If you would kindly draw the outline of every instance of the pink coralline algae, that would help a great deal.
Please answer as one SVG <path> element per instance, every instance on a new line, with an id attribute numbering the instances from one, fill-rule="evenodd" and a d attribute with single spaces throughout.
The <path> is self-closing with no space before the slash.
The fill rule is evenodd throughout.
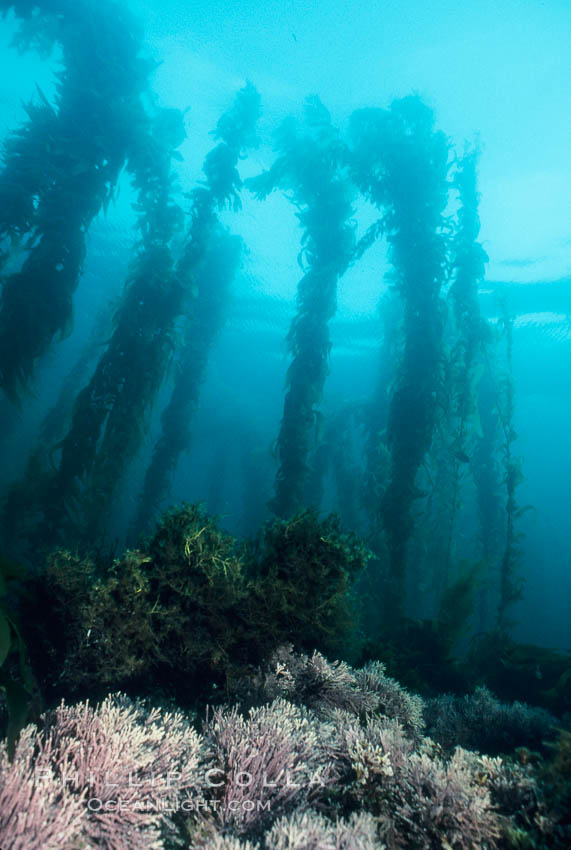
<path id="1" fill-rule="evenodd" d="M 335 776 L 333 763 L 328 762 L 322 725 L 312 713 L 283 699 L 277 699 L 267 706 L 251 709 L 246 718 L 236 710 L 216 710 L 205 728 L 206 744 L 219 787 L 216 821 L 221 826 L 231 825 L 238 834 L 246 833 L 296 806 L 306 805 L 325 788 L 333 783 Z M 245 803 L 255 801 L 253 809 Z"/>
<path id="2" fill-rule="evenodd" d="M 317 812 L 295 813 L 276 822 L 266 838 L 266 850 L 383 850 L 383 846 L 378 839 L 375 820 L 371 815 L 364 813 L 354 813 L 348 820 L 340 819 L 332 822 L 318 813 Z"/>
<path id="3" fill-rule="evenodd" d="M 72 839 L 80 832 L 85 810 L 84 793 L 77 795 L 70 794 L 50 761 L 50 755 L 42 745 L 34 726 L 28 726 L 21 734 L 15 750 L 13 762 L 9 762 L 5 743 L 0 747 L 0 847 L 4 850 L 44 850 L 69 847 Z"/>
<path id="4" fill-rule="evenodd" d="M 417 747 L 397 720 L 381 717 L 371 717 L 362 724 L 345 714 L 339 714 L 336 720 L 336 738 L 332 755 L 338 765 L 344 764 L 345 770 L 339 784 L 346 804 L 359 806 L 373 813 L 377 819 L 379 834 L 389 850 L 407 847 L 427 850 L 435 846 L 451 847 L 455 850 L 474 850 L 485 847 L 494 847 L 499 834 L 499 822 L 493 808 L 487 783 L 480 781 L 482 770 L 479 757 L 458 748 L 450 760 L 442 759 L 437 748 L 430 739 L 424 739 Z M 489 774 L 493 765 L 489 759 L 486 763 Z M 500 770 L 501 759 L 493 768 Z"/>
<path id="5" fill-rule="evenodd" d="M 264 836 L 262 845 L 230 835 L 215 834 L 192 844 L 193 850 L 261 850 L 262 846 L 266 850 L 384 850 L 384 845 L 378 840 L 375 819 L 367 813 L 355 813 L 346 820 L 341 818 L 332 821 L 314 810 L 296 811 L 277 820 Z"/>
<path id="6" fill-rule="evenodd" d="M 62 705 L 46 716 L 43 731 L 28 726 L 22 733 L 12 764 L 8 760 L 4 745 L 0 757 L 0 846 L 4 850 L 45 850 L 81 847 L 117 850 L 162 850 L 168 821 L 164 813 L 176 809 L 182 798 L 198 791 L 200 738 L 181 714 L 169 714 L 133 702 L 123 695 L 109 696 L 97 709 L 87 702 L 72 706 Z"/>
<path id="7" fill-rule="evenodd" d="M 316 651 L 310 656 L 293 652 L 293 646 L 281 646 L 273 655 L 268 664 L 246 680 L 240 683 L 238 695 L 252 701 L 267 702 L 279 696 L 310 708 L 323 718 L 340 709 L 362 717 L 373 712 L 380 713 L 387 717 L 398 719 L 408 732 L 415 736 L 421 736 L 424 727 L 422 698 L 409 693 L 385 673 L 385 666 L 379 662 L 370 662 L 362 668 L 354 669 L 342 661 L 329 661 L 320 653 Z"/>
<path id="8" fill-rule="evenodd" d="M 270 697 L 266 703 L 245 707 L 220 706 L 209 710 L 200 735 L 182 713 L 168 713 L 120 694 L 109 697 L 95 708 L 86 702 L 73 706 L 62 704 L 44 717 L 41 729 L 29 725 L 21 734 L 12 763 L 4 744 L 0 745 L 0 848 L 9 850 L 195 850 L 500 850 L 513 835 L 538 835 L 551 841 L 556 824 L 531 768 L 457 747 L 452 753 L 422 734 L 422 703 L 385 675 L 382 665 L 372 664 L 358 671 L 317 654 L 296 656 L 287 648 L 242 686 L 251 703 Z"/>

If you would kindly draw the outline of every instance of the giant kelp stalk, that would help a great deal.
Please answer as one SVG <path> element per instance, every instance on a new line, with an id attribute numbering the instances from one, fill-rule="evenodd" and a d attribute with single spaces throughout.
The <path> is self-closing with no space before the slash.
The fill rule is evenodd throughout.
<path id="1" fill-rule="evenodd" d="M 369 527 L 367 541 L 375 556 L 374 562 L 380 555 L 384 547 L 384 530 L 379 513 L 379 507 L 388 483 L 390 458 L 387 442 L 387 428 L 391 386 L 395 376 L 395 364 L 397 363 L 401 333 L 402 306 L 395 290 L 389 290 L 381 299 L 379 307 L 382 324 L 382 337 L 380 342 L 378 369 L 366 423 L 365 472 L 361 490 L 361 506 L 366 513 Z"/>
<path id="2" fill-rule="evenodd" d="M 175 381 L 170 400 L 161 416 L 161 434 L 155 446 L 152 459 L 146 474 L 135 530 L 145 530 L 161 502 L 168 493 L 171 477 L 181 455 L 190 445 L 192 415 L 197 403 L 211 347 L 223 323 L 229 288 L 237 270 L 241 253 L 241 240 L 228 233 L 219 220 L 217 211 L 227 205 L 237 208 L 240 203 L 238 192 L 241 186 L 237 165 L 241 153 L 255 143 L 255 125 L 259 112 L 260 97 L 252 84 L 247 84 L 238 94 L 233 107 L 220 118 L 215 133 L 220 142 L 207 156 L 204 165 L 206 185 L 191 192 L 191 222 L 184 255 L 180 264 L 180 271 L 196 294 L 186 328 L 184 345 L 177 362 Z"/>
<path id="3" fill-rule="evenodd" d="M 9 138 L 5 146 L 4 171 L 0 178 L 0 196 L 11 205 L 9 218 L 4 210 L 0 218 L 0 236 L 27 236 L 28 253 L 20 270 L 9 275 L 3 282 L 0 306 L 0 385 L 11 400 L 17 400 L 23 387 L 32 377 L 35 361 L 45 353 L 57 333 L 66 334 L 72 318 L 72 298 L 82 270 L 86 236 L 92 220 L 113 196 L 114 187 L 142 123 L 140 95 L 147 85 L 150 64 L 140 58 L 140 36 L 122 4 L 110 0 L 94 3 L 77 0 L 44 0 L 13 2 L 2 0 L 0 10 L 5 12 L 12 8 L 24 20 L 17 44 L 23 48 L 60 43 L 64 66 L 58 77 L 54 107 L 42 95 L 39 107 L 28 107 L 29 122 Z"/>
<path id="4" fill-rule="evenodd" d="M 457 337 L 455 359 L 460 362 L 460 370 L 464 377 L 461 382 L 461 393 L 458 399 L 458 417 L 466 423 L 473 408 L 473 398 L 470 392 L 470 382 L 467 378 L 483 342 L 488 338 L 478 299 L 478 289 L 485 277 L 485 265 L 489 259 L 478 239 L 480 229 L 479 208 L 479 194 L 477 190 L 477 171 L 478 151 L 470 151 L 460 160 L 453 181 L 459 197 L 458 224 L 453 241 L 453 253 L 454 277 L 450 292 L 453 306 Z"/>
<path id="5" fill-rule="evenodd" d="M 239 237 L 232 236 L 219 225 L 218 232 L 212 231 L 210 246 L 207 254 L 194 270 L 193 278 L 198 285 L 198 295 L 193 305 L 191 317 L 187 320 L 183 349 L 175 367 L 176 373 L 171 397 L 161 416 L 161 433 L 155 445 L 151 461 L 146 473 L 138 513 L 133 530 L 138 532 L 147 530 L 163 500 L 168 496 L 172 477 L 181 456 L 190 447 L 192 418 L 197 405 L 211 347 L 214 340 L 223 323 L 228 286 L 234 277 L 239 264 L 241 253 L 241 242 Z"/>
<path id="6" fill-rule="evenodd" d="M 361 466 L 363 447 L 363 428 L 367 413 L 365 405 L 353 401 L 344 404 L 325 419 L 325 423 L 316 430 L 317 446 L 312 459 L 312 469 L 306 489 L 307 502 L 312 508 L 324 510 L 324 497 L 330 492 L 334 500 L 335 511 L 339 516 L 344 527 L 358 533 L 362 524 L 360 510 Z M 313 502 L 307 496 L 313 497 Z"/>
<path id="7" fill-rule="evenodd" d="M 478 390 L 484 367 L 486 341 L 490 334 L 480 312 L 478 289 L 484 278 L 487 257 L 478 239 L 480 225 L 478 211 L 478 195 L 476 181 L 477 151 L 469 151 L 458 161 L 452 183 L 458 194 L 459 205 L 455 230 L 451 245 L 451 283 L 448 293 L 449 310 L 444 334 L 443 375 L 438 391 L 437 404 L 437 421 L 431 448 L 424 465 L 424 477 L 418 481 L 428 492 L 421 521 L 417 525 L 414 542 L 409 554 L 408 599 L 410 607 L 417 615 L 431 616 L 442 602 L 449 586 L 458 577 L 450 573 L 462 563 L 456 549 L 459 539 L 457 532 L 461 517 L 463 498 L 467 493 L 474 449 L 482 435 L 478 412 Z M 484 572 L 481 563 L 478 576 Z"/>
<path id="8" fill-rule="evenodd" d="M 494 595 L 497 589 L 493 574 L 502 557 L 503 531 L 503 511 L 501 487 L 501 475 L 497 453 L 499 443 L 500 425 L 496 404 L 496 394 L 491 365 L 488 361 L 479 385 L 478 404 L 481 435 L 476 441 L 471 461 L 471 470 L 476 487 L 482 559 L 484 563 L 485 574 L 480 586 L 477 604 L 478 631 L 482 633 L 489 629 L 495 616 Z"/>
<path id="9" fill-rule="evenodd" d="M 0 174 L 0 265 L 4 265 L 9 258 L 15 245 L 22 245 L 25 238 L 30 235 L 34 227 L 37 199 L 46 193 L 50 179 L 49 155 L 50 139 L 54 136 L 57 123 L 57 116 L 50 104 L 40 100 L 40 104 L 30 103 L 24 106 L 29 119 L 4 140 L 2 155 L 3 168 Z"/>
<path id="10" fill-rule="evenodd" d="M 19 480 L 13 481 L 4 496 L 0 518 L 0 529 L 4 546 L 11 551 L 14 557 L 26 557 L 29 545 L 35 540 L 45 503 L 47 493 L 51 493 L 53 486 L 53 472 L 50 462 L 52 450 L 65 435 L 71 424 L 77 392 L 84 384 L 103 345 L 103 341 L 110 330 L 111 317 L 107 306 L 98 313 L 90 338 L 70 371 L 64 380 L 56 399 L 46 414 L 40 426 L 38 443 L 28 458 L 25 471 Z"/>
<path id="11" fill-rule="evenodd" d="M 477 151 L 470 151 L 460 160 L 453 180 L 459 199 L 458 221 L 452 244 L 453 281 L 449 291 L 452 308 L 450 335 L 450 349 L 447 359 L 448 372 L 443 391 L 443 431 L 446 444 L 443 455 L 436 464 L 443 484 L 437 521 L 441 527 L 444 516 L 446 521 L 442 550 L 438 559 L 436 582 L 439 597 L 447 590 L 452 559 L 455 524 L 460 505 L 461 487 L 475 444 L 482 436 L 478 412 L 478 387 L 484 368 L 484 347 L 491 336 L 480 311 L 478 290 L 485 277 L 485 267 L 488 257 L 478 239 L 480 224 L 478 209 L 479 197 L 477 190 Z"/>
<path id="12" fill-rule="evenodd" d="M 390 454 L 390 479 L 380 506 L 387 541 L 390 572 L 384 598 L 387 626 L 397 622 L 403 612 L 407 546 L 413 529 L 412 507 L 418 494 L 415 483 L 417 473 L 431 444 L 442 353 L 443 310 L 440 291 L 446 276 L 446 223 L 443 212 L 447 202 L 448 145 L 444 133 L 434 131 L 432 112 L 416 97 L 408 97 L 393 103 L 389 111 L 374 109 L 360 110 L 353 114 L 351 123 L 356 179 L 368 198 L 378 207 L 385 207 L 384 228 L 394 269 L 394 283 L 403 301 L 403 347 L 389 406 L 387 437 Z"/>
<path id="13" fill-rule="evenodd" d="M 44 506 L 46 521 L 43 531 L 44 540 L 53 538 L 66 512 L 75 525 L 87 531 L 98 527 L 127 466 L 139 447 L 151 405 L 162 382 L 174 349 L 175 323 L 183 310 L 186 292 L 185 282 L 175 273 L 171 250 L 172 239 L 182 228 L 182 211 L 173 201 L 172 157 L 185 136 L 181 112 L 164 109 L 148 120 L 147 131 L 141 134 L 129 162 L 138 194 L 139 228 L 141 237 L 122 301 L 116 313 L 114 332 L 89 382 L 77 397 L 70 429 L 61 443 L 61 453 L 47 502 Z"/>
<path id="14" fill-rule="evenodd" d="M 71 422 L 76 396 L 87 381 L 107 338 L 111 331 L 111 323 L 112 313 L 109 309 L 109 305 L 105 303 L 98 311 L 94 324 L 88 339 L 72 367 L 65 378 L 55 401 L 44 417 L 39 430 L 39 439 L 45 445 L 50 447 L 57 443 L 65 434 Z"/>
<path id="15" fill-rule="evenodd" d="M 15 245 L 23 245 L 33 232 L 37 206 L 40 198 L 45 196 L 54 177 L 55 155 L 54 144 L 58 130 L 58 119 L 56 111 L 37 85 L 37 101 L 24 104 L 27 119 L 20 127 L 9 134 L 2 144 L 2 169 L 0 176 L 0 264 L 4 263 L 12 255 Z M 51 15 L 47 8 L 40 10 L 40 4 L 0 0 L 0 10 L 3 18 L 11 8 L 19 17 L 19 30 L 13 44 L 22 51 L 33 44 L 44 56 L 50 54 L 61 30 L 61 20 Z"/>
<path id="16" fill-rule="evenodd" d="M 452 450 L 454 478 L 453 509 L 450 516 L 449 539 L 445 562 L 447 566 L 450 561 L 454 514 L 457 506 L 460 468 L 470 457 L 470 469 L 476 486 L 479 514 L 483 564 L 478 597 L 478 619 L 482 630 L 488 621 L 491 575 L 497 551 L 498 533 L 498 477 L 495 456 L 497 433 L 497 423 L 493 408 L 490 381 L 491 332 L 480 311 L 478 289 L 484 280 L 487 255 L 478 239 L 480 224 L 478 211 L 479 197 L 477 190 L 477 150 L 463 156 L 453 180 L 459 194 L 458 228 L 454 240 L 454 262 L 456 271 L 450 294 L 453 304 L 457 341 L 450 358 L 455 367 L 455 405 L 456 425 Z"/>
<path id="17" fill-rule="evenodd" d="M 328 369 L 330 342 L 328 323 L 335 311 L 337 282 L 350 261 L 354 243 L 351 184 L 343 167 L 346 157 L 344 148 L 326 110 L 317 97 L 306 100 L 303 126 L 290 118 L 283 123 L 277 134 L 278 157 L 269 171 L 247 182 L 259 198 L 265 198 L 276 186 L 286 190 L 299 210 L 297 216 L 303 229 L 302 246 L 298 259 L 304 273 L 297 290 L 297 313 L 288 332 L 287 343 L 292 360 L 288 370 L 283 416 L 277 443 L 279 466 L 272 508 L 277 516 L 287 519 L 302 507 L 312 432 Z"/>
<path id="18" fill-rule="evenodd" d="M 513 454 L 513 443 L 518 438 L 514 427 L 515 399 L 513 376 L 513 316 L 509 314 L 506 304 L 504 302 L 502 321 L 505 336 L 506 352 L 506 372 L 501 382 L 499 405 L 504 440 L 503 449 L 504 482 L 506 489 L 505 516 L 505 546 L 500 568 L 500 591 L 497 622 L 497 626 L 500 631 L 506 631 L 510 624 L 508 617 L 509 607 L 522 596 L 522 583 L 516 572 L 521 558 L 519 543 L 521 535 L 516 528 L 516 521 L 526 509 L 517 503 L 517 488 L 523 480 L 521 459 Z"/>
<path id="19" fill-rule="evenodd" d="M 387 428 L 390 398 L 401 341 L 402 327 L 402 303 L 395 289 L 389 289 L 382 297 L 379 304 L 379 311 L 382 324 L 382 336 L 379 343 L 377 373 L 365 423 L 364 470 L 362 477 L 360 493 L 360 505 L 365 517 L 367 530 L 365 539 L 373 555 L 358 583 L 358 592 L 363 601 L 361 615 L 364 628 L 367 634 L 373 638 L 380 638 L 378 601 L 383 595 L 385 566 L 387 562 L 386 535 L 379 507 L 389 482 L 390 470 L 390 453 L 387 441 Z"/>

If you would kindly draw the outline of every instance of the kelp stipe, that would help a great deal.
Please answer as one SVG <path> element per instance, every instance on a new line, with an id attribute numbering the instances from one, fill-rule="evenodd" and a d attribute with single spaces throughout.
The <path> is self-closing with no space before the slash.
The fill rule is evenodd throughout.
<path id="1" fill-rule="evenodd" d="M 204 165 L 207 186 L 191 191 L 191 224 L 187 235 L 185 251 L 177 271 L 187 288 L 194 293 L 186 322 L 185 340 L 177 361 L 173 390 L 169 401 L 161 416 L 161 432 L 145 477 L 138 513 L 132 528 L 134 534 L 145 531 L 169 489 L 170 480 L 181 455 L 189 447 L 192 415 L 197 402 L 211 347 L 224 321 L 228 291 L 239 265 L 242 247 L 240 237 L 232 236 L 220 223 L 217 211 L 227 205 L 237 209 L 240 204 L 239 191 L 242 185 L 236 166 L 242 152 L 256 143 L 255 128 L 260 106 L 260 98 L 254 86 L 249 83 L 238 93 L 234 105 L 219 120 L 215 134 L 222 141 L 207 155 Z"/>
<path id="2" fill-rule="evenodd" d="M 0 252 L 0 268 L 10 257 L 13 246 L 17 244 L 23 247 L 25 240 L 32 232 L 36 215 L 37 199 L 46 192 L 51 172 L 48 150 L 50 141 L 54 134 L 56 119 L 56 112 L 50 104 L 32 102 L 24 106 L 29 119 L 16 130 L 10 133 L 3 143 L 3 168 L 0 174 Z"/>
<path id="3" fill-rule="evenodd" d="M 206 255 L 194 266 L 192 279 L 198 290 L 191 313 L 186 319 L 182 349 L 174 368 L 174 384 L 169 402 L 161 414 L 161 431 L 154 447 L 151 461 L 146 472 L 139 507 L 130 531 L 134 538 L 149 529 L 162 503 L 169 494 L 172 476 L 182 455 L 190 448 L 193 414 L 197 405 L 212 345 L 224 322 L 228 289 L 239 267 L 242 246 L 241 239 L 228 233 L 221 224 L 214 224 L 206 247 Z"/>
<path id="4" fill-rule="evenodd" d="M 454 175 L 454 184 L 459 196 L 458 224 L 453 243 L 454 280 L 450 289 L 456 337 L 456 341 L 449 358 L 453 367 L 456 427 L 453 433 L 452 454 L 455 486 L 453 507 L 457 505 L 460 467 L 466 456 L 470 458 L 469 468 L 475 484 L 478 498 L 482 564 L 477 605 L 479 629 L 489 625 L 490 603 L 493 581 L 492 575 L 497 553 L 498 531 L 498 479 L 496 458 L 497 438 L 496 418 L 490 405 L 490 370 L 493 357 L 491 330 L 481 315 L 478 290 L 484 280 L 488 257 L 478 239 L 480 227 L 477 179 L 478 150 L 471 150 L 463 156 Z M 447 564 L 450 560 L 451 543 L 447 547 Z M 450 540 L 454 514 L 450 518 Z"/>
<path id="5" fill-rule="evenodd" d="M 451 283 L 448 292 L 449 309 L 444 334 L 442 378 L 438 392 L 437 427 L 428 462 L 427 475 L 433 483 L 426 507 L 426 527 L 423 537 L 428 537 L 429 558 L 427 564 L 437 603 L 456 577 L 452 572 L 456 560 L 456 533 L 464 498 L 468 489 L 474 449 L 482 435 L 478 412 L 478 392 L 487 357 L 487 346 L 491 340 L 491 333 L 480 312 L 478 290 L 484 279 L 487 256 L 478 238 L 480 227 L 476 179 L 477 151 L 470 151 L 458 161 L 452 183 L 458 194 L 459 205 L 456 224 L 450 247 Z"/>
<path id="6" fill-rule="evenodd" d="M 416 96 L 393 102 L 390 110 L 364 109 L 353 114 L 351 124 L 355 178 L 369 200 L 384 211 L 384 228 L 394 269 L 394 284 L 403 301 L 403 348 L 389 407 L 387 437 L 391 457 L 389 483 L 382 500 L 382 513 L 388 549 L 390 571 L 384 593 L 385 620 L 388 627 L 399 620 L 403 611 L 408 543 L 413 530 L 412 507 L 417 494 L 415 481 L 418 470 L 431 444 L 442 351 L 443 309 L 440 291 L 447 274 L 447 231 L 444 213 L 448 198 L 448 142 L 443 133 L 434 130 L 432 113 Z"/>
<path id="7" fill-rule="evenodd" d="M 42 107 L 28 110 L 31 121 L 8 141 L 3 179 L 4 195 L 8 181 L 30 167 L 11 223 L 4 221 L 0 232 L 29 236 L 29 252 L 21 269 L 4 280 L 0 310 L 0 387 L 15 402 L 33 375 L 35 362 L 45 354 L 57 334 L 64 336 L 72 325 L 72 299 L 79 280 L 85 254 L 86 235 L 95 216 L 110 202 L 119 174 L 135 141 L 142 107 L 139 96 L 147 86 L 150 65 L 139 57 L 140 37 L 128 15 L 112 0 L 97 3 L 1 3 L 3 11 L 13 8 L 24 20 L 18 43 L 22 48 L 58 42 L 62 50 L 64 69 L 58 76 L 55 105 L 52 109 L 42 94 Z"/>
<path id="8" fill-rule="evenodd" d="M 40 426 L 39 439 L 47 446 L 52 446 L 62 439 L 70 425 L 75 400 L 82 387 L 86 384 L 90 371 L 94 366 L 100 352 L 112 330 L 112 316 L 109 310 L 109 306 L 106 302 L 98 311 L 90 335 L 72 367 L 66 376 L 61 386 L 60 391 L 55 402 L 45 416 Z"/>
<path id="9" fill-rule="evenodd" d="M 74 534 L 93 532 L 99 528 L 117 486 L 140 445 L 150 407 L 161 384 L 174 347 L 174 323 L 183 310 L 186 292 L 182 283 L 175 275 L 171 253 L 171 240 L 182 229 L 182 212 L 172 199 L 173 186 L 172 155 L 185 136 L 181 112 L 165 109 L 146 119 L 129 162 L 138 196 L 140 243 L 130 271 L 126 290 L 115 316 L 113 333 L 89 382 L 77 398 L 70 428 L 60 445 L 61 452 L 46 501 L 43 539 L 52 540 L 56 529 Z"/>
<path id="10" fill-rule="evenodd" d="M 394 379 L 401 339 L 402 307 L 399 296 L 394 289 L 390 289 L 380 300 L 379 309 L 382 325 L 382 334 L 379 347 L 377 374 L 366 421 L 365 477 L 362 486 L 361 504 L 368 518 L 369 532 L 374 552 L 379 550 L 379 541 L 383 534 L 383 524 L 380 515 L 380 505 L 388 483 L 388 450 L 386 433 L 391 386 Z"/>
<path id="11" fill-rule="evenodd" d="M 367 414 L 367 405 L 351 401 L 344 404 L 334 413 L 328 416 L 319 415 L 316 422 L 314 442 L 315 446 L 311 452 L 310 467 L 305 489 L 305 501 L 309 507 L 316 510 L 323 507 L 323 503 L 334 498 L 336 510 L 344 526 L 357 533 L 362 529 L 361 514 L 361 459 L 364 425 Z"/>
<path id="12" fill-rule="evenodd" d="M 364 425 L 365 433 L 365 445 L 361 481 L 360 506 L 365 518 L 366 528 L 366 540 L 374 555 L 359 581 L 358 589 L 363 600 L 362 613 L 367 635 L 374 640 L 379 638 L 382 627 L 379 616 L 379 602 L 383 595 L 383 588 L 388 558 L 386 537 L 382 513 L 382 501 L 389 482 L 391 458 L 387 438 L 387 424 L 391 391 L 398 363 L 402 333 L 402 302 L 395 289 L 389 289 L 379 302 L 379 312 L 382 324 L 382 335 L 379 346 L 377 374 Z"/>
<path id="13" fill-rule="evenodd" d="M 291 325 L 287 339 L 288 350 L 292 358 L 287 374 L 287 386 L 282 420 L 277 445 L 279 465 L 271 508 L 278 517 L 289 518 L 303 506 L 311 434 L 327 374 L 330 345 L 328 323 L 335 313 L 337 280 L 346 269 L 352 257 L 354 245 L 354 230 L 351 222 L 353 191 L 346 172 L 346 152 L 325 108 L 316 96 L 306 102 L 303 125 L 299 125 L 294 119 L 287 119 L 277 133 L 278 157 L 268 172 L 246 182 L 247 186 L 260 198 L 264 198 L 274 189 L 279 187 L 291 192 L 293 201 L 299 209 L 297 216 L 303 229 L 302 246 L 297 260 L 305 273 L 297 288 L 297 314 Z"/>
<path id="14" fill-rule="evenodd" d="M 476 486 L 481 550 L 481 556 L 486 566 L 486 571 L 481 584 L 477 607 L 479 632 L 485 632 L 495 623 L 496 601 L 498 590 L 494 567 L 501 561 L 504 530 L 504 521 L 502 500 L 501 461 L 497 453 L 500 442 L 501 427 L 497 410 L 494 377 L 491 367 L 491 358 L 487 358 L 485 370 L 479 385 L 478 398 L 478 416 L 481 429 L 481 434 L 475 442 L 471 465 L 471 472 Z"/>
<path id="15" fill-rule="evenodd" d="M 509 617 L 509 609 L 522 595 L 522 580 L 518 573 L 521 560 L 521 549 L 519 544 L 522 536 L 517 530 L 517 520 L 530 506 L 519 506 L 517 499 L 517 488 L 524 480 L 521 459 L 513 454 L 513 444 L 517 437 L 514 425 L 515 405 L 515 393 L 513 375 L 513 317 L 508 311 L 505 301 L 502 306 L 502 323 L 504 332 L 506 352 L 506 371 L 501 381 L 498 407 L 503 434 L 502 463 L 504 472 L 505 496 L 505 546 L 500 568 L 500 583 L 497 627 L 500 632 L 506 632 L 511 624 Z"/>

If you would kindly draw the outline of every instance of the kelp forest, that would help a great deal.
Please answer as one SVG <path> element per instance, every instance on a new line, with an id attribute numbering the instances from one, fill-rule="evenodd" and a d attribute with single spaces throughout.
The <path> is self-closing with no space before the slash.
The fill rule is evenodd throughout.
<path id="1" fill-rule="evenodd" d="M 14 848 L 292 848 L 564 848 L 570 841 L 571 663 L 567 648 L 518 638 L 519 605 L 526 595 L 526 522 L 533 508 L 522 494 L 526 463 L 517 433 L 518 387 L 513 366 L 518 320 L 502 291 L 490 309 L 486 248 L 480 237 L 480 144 L 468 141 L 458 150 L 438 121 L 438 108 L 414 93 L 357 109 L 338 123 L 319 96 L 310 93 L 295 113 L 268 129 L 264 85 L 245 80 L 232 91 L 207 131 L 194 127 L 191 80 L 186 103 L 164 105 L 153 87 L 157 68 L 139 20 L 119 0 L 0 0 L 13 52 L 49 63 L 51 87 L 37 83 L 19 122 L 3 135 L 0 182 L 0 595 L 0 846 Z M 272 813 L 226 808 L 218 785 L 207 786 L 221 806 L 201 814 L 178 811 L 172 819 L 142 810 L 127 823 L 103 808 L 85 815 L 80 781 L 57 793 L 58 763 L 74 764 L 73 737 L 121 761 L 120 734 L 130 735 L 133 764 L 168 758 L 185 777 L 205 764 L 236 784 L 233 759 L 242 752 L 244 764 L 325 765 L 324 784 L 298 792 L 274 792 Z M 256 256 L 252 221 L 263 221 L 280 256 L 288 255 L 289 296 L 266 301 L 281 339 L 269 349 L 241 289 Z M 339 295 L 362 284 L 377 294 L 367 333 L 367 372 L 346 364 L 340 391 Z M 41 797 L 31 773 L 35 763 L 49 769 L 54 788 Z M 270 262 L 256 286 L 261 311 L 275 271 Z M 130 226 L 105 229 L 118 207 L 128 209 Z M 359 322 L 345 324 L 343 345 L 359 345 Z M 25 828 L 14 802 L 18 793 L 28 814 Z M 276 734 L 282 751 L 264 751 Z M 233 382 L 220 378 L 226 360 Z M 194 147 L 190 165 L 180 150 Z"/>

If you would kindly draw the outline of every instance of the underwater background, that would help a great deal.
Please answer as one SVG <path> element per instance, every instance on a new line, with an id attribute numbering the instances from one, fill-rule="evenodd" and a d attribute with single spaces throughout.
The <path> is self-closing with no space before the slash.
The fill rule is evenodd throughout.
<path id="1" fill-rule="evenodd" d="M 134 4 L 133 10 L 144 29 L 143 52 L 157 64 L 147 83 L 156 107 L 183 109 L 186 134 L 173 165 L 173 197 L 185 208 L 183 195 L 203 179 L 202 161 L 213 143 L 211 131 L 243 82 L 251 79 L 262 97 L 257 144 L 239 166 L 242 180 L 270 166 L 275 131 L 289 114 L 300 117 L 305 96 L 318 94 L 343 134 L 354 109 L 388 106 L 392 99 L 417 93 L 435 113 L 435 120 L 450 140 L 450 160 L 463 154 L 465 143 L 481 146 L 478 169 L 480 241 L 489 257 L 485 278 L 478 282 L 481 316 L 496 326 L 504 303 L 514 325 L 513 358 L 515 453 L 523 462 L 517 502 L 533 508 L 518 521 L 518 532 L 525 534 L 520 571 L 526 586 L 514 615 L 518 637 L 548 646 L 568 647 L 571 588 L 566 530 L 569 513 L 567 426 L 569 419 L 569 286 L 568 231 L 564 189 L 569 173 L 564 102 L 568 73 L 564 58 L 569 16 L 564 4 L 512 4 L 475 8 L 443 3 L 371 10 L 366 3 L 335 6 L 328 14 L 313 4 L 280 3 L 265 5 L 261 21 L 259 4 L 163 4 Z M 233 534 L 248 534 L 266 519 L 277 465 L 273 445 L 278 435 L 289 359 L 285 341 L 295 310 L 301 230 L 294 204 L 277 191 L 262 205 L 245 190 L 240 213 L 220 211 L 221 221 L 244 240 L 245 250 L 226 300 L 224 321 L 209 349 L 191 430 L 191 449 L 177 461 L 168 503 L 203 501 Z M 124 171 L 116 174 L 118 198 L 90 221 L 85 256 L 73 298 L 73 324 L 34 361 L 35 377 L 18 410 L 2 399 L 2 465 L 4 486 L 21 475 L 39 438 L 38 425 L 56 401 L 73 364 L 83 357 L 82 371 L 70 393 L 79 391 L 97 362 L 124 282 L 136 235 L 131 176 Z M 383 323 L 381 296 L 389 289 L 387 247 L 381 239 L 338 281 L 336 314 L 331 317 L 329 373 L 316 407 L 324 422 L 342 415 L 362 440 L 363 425 L 348 422 L 351 412 L 371 403 L 378 379 Z M 18 26 L 13 11 L 3 20 L 2 59 L 6 77 L 0 119 L 4 136 L 26 121 L 26 103 L 54 101 L 62 59 L 59 48 L 19 51 L 10 46 Z M 156 399 L 138 452 L 106 512 L 105 532 L 123 543 L 140 494 L 141 479 L 160 431 L 159 413 L 171 390 L 167 382 Z M 358 238 L 374 218 L 374 211 L 356 191 L 351 201 Z M 324 488 L 322 508 L 340 510 L 340 498 L 330 477 Z M 352 464 L 356 503 L 365 471 L 346 447 L 346 464 Z M 461 557 L 478 557 L 472 528 Z M 356 530 L 366 531 L 367 517 L 349 517 Z M 92 62 L 104 64 L 106 45 L 100 44 Z M 311 449 L 327 440 L 319 423 Z M 69 411 L 61 410 L 60 437 Z M 90 106 L 78 100 L 78 112 Z"/>
<path id="2" fill-rule="evenodd" d="M 121 0 L 0 0 L 0 471 L 0 729 L 5 738 L 0 771 L 9 790 L 28 776 L 30 813 L 38 800 L 30 770 L 54 760 L 27 722 L 39 725 L 65 761 L 69 736 L 87 740 L 94 717 L 108 728 L 172 729 L 171 744 L 155 758 L 186 766 L 194 784 L 199 765 L 231 764 L 244 739 L 284 734 L 283 764 L 302 725 L 304 748 L 296 755 L 307 774 L 331 762 L 327 796 L 280 797 L 277 813 L 294 817 L 289 835 L 248 814 L 176 820 L 174 833 L 160 818 L 113 828 L 96 812 L 85 826 L 74 795 L 48 817 L 48 832 L 13 819 L 18 808 L 0 794 L 0 847 L 171 847 L 183 834 L 191 847 L 238 850 L 242 839 L 273 850 L 289 847 L 564 847 L 569 840 L 571 669 L 571 488 L 571 265 L 569 61 L 571 10 L 565 2 L 360 2 Z M 422 799 L 429 772 L 436 798 L 458 785 L 450 821 L 441 822 Z M 329 742 L 312 763 L 313 736 Z M 406 824 L 427 814 L 418 835 Z M 234 704 L 255 712 L 242 721 Z"/>

